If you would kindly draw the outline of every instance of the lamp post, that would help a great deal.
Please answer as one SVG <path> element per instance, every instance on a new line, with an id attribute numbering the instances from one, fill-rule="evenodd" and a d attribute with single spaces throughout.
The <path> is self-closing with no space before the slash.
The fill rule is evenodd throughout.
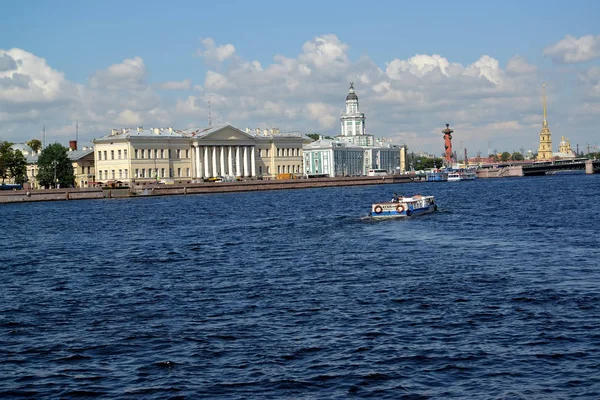
<path id="1" fill-rule="evenodd" d="M 54 184 L 56 189 L 57 187 L 58 180 L 57 177 L 57 166 L 58 162 L 57 160 L 53 160 L 54 172 Z"/>

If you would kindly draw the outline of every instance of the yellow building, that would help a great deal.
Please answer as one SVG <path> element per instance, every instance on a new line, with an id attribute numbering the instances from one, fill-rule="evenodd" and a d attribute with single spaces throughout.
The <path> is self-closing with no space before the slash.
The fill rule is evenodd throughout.
<path id="1" fill-rule="evenodd" d="M 551 160 L 553 156 L 552 151 L 552 146 L 551 133 L 548 127 L 546 116 L 546 105 L 545 84 L 543 84 L 543 120 L 542 129 L 540 132 L 540 144 L 538 150 L 537 160 Z"/>
<path id="2" fill-rule="evenodd" d="M 72 165 L 75 178 L 74 187 L 88 187 L 93 184 L 95 171 L 93 149 L 84 147 L 81 151 L 77 149 L 77 141 L 70 141 L 67 155 Z M 28 184 L 31 189 L 40 189 L 37 179 L 38 167 L 38 159 L 40 152 L 36 153 L 28 146 L 23 144 L 18 144 L 18 150 L 22 152 L 26 159 L 27 163 L 27 172 Z"/>
<path id="3" fill-rule="evenodd" d="M 130 129 L 113 129 L 109 135 L 93 140 L 96 170 L 96 180 L 104 184 L 119 181 L 124 184 L 137 183 L 147 183 L 161 181 L 169 183 L 200 182 L 206 179 L 216 177 L 227 177 L 241 179 L 271 179 L 284 172 L 302 174 L 302 145 L 305 140 L 299 133 L 283 134 L 277 130 L 261 131 L 242 131 L 230 125 L 224 125 L 194 130 L 176 130 L 172 128 Z"/>

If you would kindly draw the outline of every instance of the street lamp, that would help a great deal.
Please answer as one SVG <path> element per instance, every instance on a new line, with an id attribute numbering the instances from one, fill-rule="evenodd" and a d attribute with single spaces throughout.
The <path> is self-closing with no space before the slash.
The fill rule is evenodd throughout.
<path id="1" fill-rule="evenodd" d="M 57 176 L 57 166 L 58 162 L 57 160 L 53 160 L 54 172 L 54 180 L 55 188 L 57 188 L 58 181 Z"/>

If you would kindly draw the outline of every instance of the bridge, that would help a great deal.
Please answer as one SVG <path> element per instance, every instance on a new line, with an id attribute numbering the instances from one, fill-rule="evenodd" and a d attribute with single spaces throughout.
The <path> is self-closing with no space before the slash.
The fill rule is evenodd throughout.
<path id="1" fill-rule="evenodd" d="M 586 162 L 589 159 L 581 158 L 570 160 L 561 160 L 545 162 L 540 162 L 522 166 L 523 176 L 536 176 L 550 174 L 559 171 L 582 170 L 586 170 Z M 600 173 L 600 160 L 589 160 L 592 161 L 593 173 Z"/>

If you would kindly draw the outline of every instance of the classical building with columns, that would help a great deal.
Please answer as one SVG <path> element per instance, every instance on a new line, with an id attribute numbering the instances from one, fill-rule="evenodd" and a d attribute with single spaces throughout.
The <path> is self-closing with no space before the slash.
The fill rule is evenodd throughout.
<path id="1" fill-rule="evenodd" d="M 406 157 L 407 145 L 394 144 L 385 140 L 366 133 L 365 123 L 366 119 L 364 113 L 360 113 L 358 97 L 351 82 L 346 99 L 346 111 L 341 117 L 341 134 L 332 139 L 321 139 L 303 146 L 304 156 L 304 169 L 306 175 L 327 175 L 331 177 L 351 175 L 366 175 L 370 169 L 382 169 L 392 173 L 404 172 L 406 168 Z"/>
<path id="2" fill-rule="evenodd" d="M 255 131 L 242 131 L 230 125 L 223 125 L 194 130 L 176 130 L 172 128 L 130 129 L 113 129 L 111 134 L 94 140 L 94 147 L 96 178 L 98 182 L 120 181 L 127 184 L 159 181 L 176 182 L 199 182 L 212 177 L 234 177 L 243 179 L 264 178 L 270 179 L 276 177 L 278 173 L 302 174 L 302 144 L 307 140 L 298 133 L 284 134 L 277 130 Z"/>

